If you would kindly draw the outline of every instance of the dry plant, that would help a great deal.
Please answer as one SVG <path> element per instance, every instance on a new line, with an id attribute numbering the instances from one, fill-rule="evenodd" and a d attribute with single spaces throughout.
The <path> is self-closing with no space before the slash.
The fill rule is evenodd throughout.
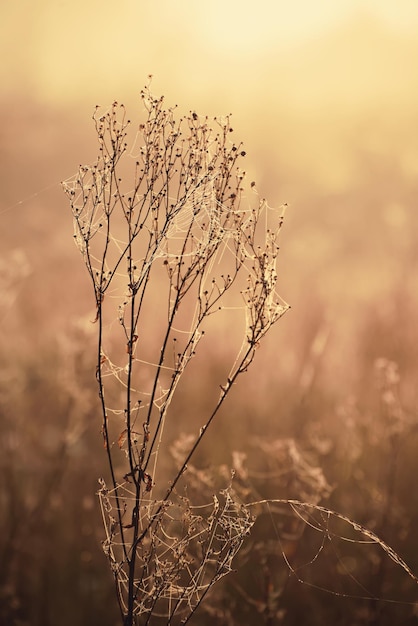
<path id="1" fill-rule="evenodd" d="M 104 114 L 97 108 L 93 117 L 99 145 L 98 159 L 92 166 L 80 166 L 78 173 L 62 184 L 70 202 L 75 226 L 75 238 L 94 288 L 98 342 L 96 372 L 102 415 L 102 434 L 111 477 L 100 480 L 99 496 L 107 535 L 103 545 L 114 576 L 121 615 L 125 626 L 163 619 L 166 623 L 187 623 L 213 584 L 231 570 L 231 563 L 254 522 L 247 508 L 238 503 L 229 484 L 207 505 L 194 506 L 178 489 L 181 477 L 187 479 L 187 466 L 239 376 L 249 369 L 261 340 L 289 307 L 276 293 L 278 241 L 285 209 L 274 210 L 256 196 L 254 184 L 249 187 L 257 205 L 251 207 L 243 189 L 245 172 L 238 167 L 246 152 L 231 140 L 230 116 L 210 120 L 193 112 L 181 118 L 147 87 L 140 93 L 146 114 L 131 144 L 128 138 L 129 125 L 124 106 L 115 103 Z M 231 367 L 207 416 L 196 421 L 194 437 L 169 482 L 162 471 L 171 444 L 164 435 L 167 423 L 180 434 L 183 426 L 172 405 L 178 386 L 215 316 L 225 312 L 233 316 L 233 332 L 242 320 L 242 332 Z"/>
<path id="2" fill-rule="evenodd" d="M 269 521 L 275 534 L 268 542 L 255 540 L 241 553 L 244 563 L 259 553 L 265 587 L 262 600 L 254 599 L 235 581 L 238 598 L 245 597 L 266 624 L 284 619 L 283 596 L 287 583 L 277 575 L 276 556 L 281 552 L 289 579 L 345 597 L 359 597 L 313 583 L 309 571 L 340 544 L 379 550 L 378 563 L 393 562 L 416 584 L 418 580 L 406 563 L 378 534 L 319 502 L 331 492 L 321 469 L 290 439 L 267 441 L 260 438 L 253 442 L 262 466 L 249 471 L 244 453 L 233 451 L 234 483 L 223 465 L 219 470 L 224 482 L 221 490 L 206 469 L 198 469 L 192 459 L 238 378 L 249 369 L 261 340 L 289 308 L 276 293 L 278 243 L 285 207 L 277 211 L 258 199 L 252 182 L 249 193 L 257 202 L 253 207 L 244 191 L 245 172 L 238 165 L 246 152 L 231 140 L 230 116 L 210 120 L 193 112 L 181 118 L 173 108 L 165 108 L 163 98 L 155 98 L 147 87 L 141 93 L 146 117 L 129 140 L 130 124 L 123 105 L 115 103 L 103 114 L 98 107 L 93 117 L 100 150 L 95 164 L 81 167 L 74 177 L 62 183 L 73 213 L 76 241 L 91 280 L 95 298 L 97 334 L 96 376 L 100 398 L 103 440 L 110 476 L 100 479 L 99 499 L 105 528 L 103 547 L 113 573 L 123 625 L 188 622 L 216 582 L 226 575 L 256 519 Z M 224 315 L 228 324 L 228 344 L 237 347 L 211 406 L 192 426 L 194 434 L 185 435 L 186 426 L 173 400 L 182 392 L 181 383 L 211 332 L 220 333 L 215 321 Z M 396 448 L 403 415 L 395 393 L 397 375 L 392 366 L 382 361 L 378 368 L 382 375 L 382 401 L 387 414 L 388 436 Z M 315 536 L 310 559 L 299 563 L 298 550 L 305 529 Z M 380 602 L 380 593 L 369 593 L 351 573 L 351 582 L 360 587 L 363 601 Z M 234 616 L 211 605 L 206 613 L 233 624 Z M 260 483 L 270 485 L 267 498 L 258 487 Z M 175 469 L 168 477 L 167 470 L 174 459 Z M 345 569 L 342 557 L 336 566 Z"/>

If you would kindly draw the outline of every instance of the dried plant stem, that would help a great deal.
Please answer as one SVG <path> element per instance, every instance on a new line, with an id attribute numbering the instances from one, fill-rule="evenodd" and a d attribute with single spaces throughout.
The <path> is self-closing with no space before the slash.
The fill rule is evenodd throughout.
<path id="1" fill-rule="evenodd" d="M 156 99 L 147 88 L 141 93 L 146 116 L 129 151 L 127 139 L 129 126 L 124 107 L 115 103 L 105 115 L 94 114 L 100 156 L 92 166 L 81 166 L 77 175 L 63 184 L 73 211 L 76 241 L 93 284 L 98 328 L 97 377 L 102 416 L 102 430 L 110 474 L 110 487 L 101 479 L 100 497 L 106 530 L 105 551 L 112 567 L 124 626 L 130 626 L 165 611 L 169 624 L 177 616 L 192 615 L 209 588 L 228 571 L 232 559 L 250 525 L 248 514 L 236 507 L 229 493 L 227 505 L 219 516 L 214 511 L 207 521 L 188 523 L 189 509 L 179 502 L 175 488 L 238 377 L 250 367 L 260 341 L 288 308 L 276 293 L 278 240 L 285 212 L 272 210 L 263 200 L 255 207 L 242 208 L 244 172 L 237 166 L 245 151 L 229 139 L 232 130 L 229 117 L 213 120 L 216 130 L 194 112 L 176 119 L 174 109 L 164 109 L 162 98 Z M 165 491 L 156 483 L 159 455 L 169 452 L 163 442 L 164 424 L 172 418 L 171 403 L 179 382 L 201 342 L 208 319 L 230 307 L 230 302 L 243 314 L 244 334 L 238 343 L 236 356 L 222 391 Z M 203 525 L 201 533 L 217 531 L 218 552 L 213 553 L 212 540 L 198 562 L 187 555 L 195 544 L 194 524 Z M 178 516 L 182 517 L 186 535 L 170 530 Z M 123 334 L 113 328 L 115 318 Z"/>

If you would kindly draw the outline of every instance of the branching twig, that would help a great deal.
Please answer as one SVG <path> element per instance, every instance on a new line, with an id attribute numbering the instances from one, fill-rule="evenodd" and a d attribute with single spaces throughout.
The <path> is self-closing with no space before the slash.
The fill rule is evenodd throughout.
<path id="1" fill-rule="evenodd" d="M 81 166 L 77 175 L 63 184 L 74 216 L 76 242 L 81 252 L 94 289 L 98 330 L 97 377 L 102 416 L 102 431 L 110 472 L 110 488 L 103 482 L 99 493 L 106 527 L 105 552 L 110 560 L 125 626 L 132 626 L 140 614 L 150 619 L 155 612 L 165 611 L 170 624 L 175 615 L 192 614 L 214 582 L 229 570 L 231 560 L 249 527 L 248 515 L 239 510 L 225 491 L 227 505 L 205 522 L 192 520 L 185 535 L 170 512 L 178 505 L 175 488 L 238 377 L 250 367 L 260 341 L 288 308 L 276 293 L 278 240 L 284 212 L 273 211 L 263 200 L 254 208 L 242 208 L 244 172 L 238 168 L 238 160 L 246 155 L 240 146 L 230 141 L 230 117 L 214 120 L 216 130 L 194 112 L 179 118 L 146 88 L 141 94 L 147 120 L 139 126 L 133 146 L 128 148 L 128 122 L 124 107 L 116 103 L 103 115 L 96 109 L 94 120 L 99 143 L 99 157 L 93 166 Z M 159 488 L 156 475 L 166 420 L 171 418 L 170 406 L 178 384 L 203 338 L 207 319 L 232 303 L 244 312 L 245 332 L 226 382 L 221 387 L 220 395 L 173 479 L 158 500 L 151 499 Z M 188 555 L 197 535 L 202 545 L 213 537 L 192 568 Z M 235 528 L 231 516 L 231 506 L 236 519 L 248 520 Z M 167 552 L 177 555 L 174 562 L 167 560 Z M 183 527 L 187 510 L 179 513 Z M 115 318 L 119 323 L 122 335 L 114 327 Z M 194 534 L 201 524 L 201 535 Z M 123 426 L 116 425 L 122 416 Z"/>

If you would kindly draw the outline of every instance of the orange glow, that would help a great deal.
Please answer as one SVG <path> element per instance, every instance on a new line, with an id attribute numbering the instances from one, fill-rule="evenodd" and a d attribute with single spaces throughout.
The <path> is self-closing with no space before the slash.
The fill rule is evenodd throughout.
<path id="1" fill-rule="evenodd" d="M 332 489 L 332 506 L 373 529 L 417 569 L 415 528 L 418 511 L 415 482 L 418 471 L 417 413 L 418 399 L 418 0 L 30 0 L 0 1 L 0 158 L 0 561 L 0 623 L 113 624 L 111 574 L 103 569 L 96 505 L 97 477 L 104 475 L 94 358 L 108 357 L 96 347 L 97 300 L 74 242 L 71 210 L 59 183 L 72 177 L 80 164 L 93 164 L 98 155 L 93 115 L 97 104 L 107 111 L 114 101 L 125 104 L 133 139 L 145 111 L 139 93 L 152 74 L 151 91 L 181 116 L 231 116 L 231 140 L 239 144 L 249 186 L 242 203 L 257 203 L 256 191 L 273 207 L 287 206 L 278 255 L 278 293 L 292 306 L 257 351 L 255 361 L 234 388 L 230 404 L 203 446 L 201 475 L 219 464 L 228 478 L 232 456 L 241 468 L 235 479 L 244 481 L 247 460 L 255 459 L 257 501 L 263 489 L 276 496 L 267 479 L 273 470 L 285 495 L 305 476 L 300 497 L 317 502 L 309 488 L 325 476 Z M 341 552 L 327 553 L 338 535 L 325 512 L 302 533 L 294 529 L 287 537 L 317 536 L 302 551 L 292 538 L 253 567 L 250 550 L 244 549 L 254 595 L 250 608 L 256 619 L 224 616 L 222 623 L 250 624 L 291 618 L 291 623 L 351 624 L 372 621 L 367 598 L 391 600 L 380 607 L 388 624 L 413 623 L 417 615 L 416 580 L 411 588 L 391 574 L 398 565 L 390 553 L 386 571 L 369 541 L 353 546 L 350 527 Z M 177 435 L 205 432 L 208 407 L 224 383 L 225 356 L 245 320 L 233 317 L 243 305 L 241 291 L 238 308 L 228 302 L 226 322 L 208 324 L 189 377 L 173 403 L 173 418 L 163 435 L 174 450 Z M 145 311 L 151 325 L 167 318 L 156 271 L 150 280 L 156 304 Z M 157 359 L 141 355 L 138 387 L 151 387 Z M 130 338 L 122 335 L 124 359 L 148 347 L 141 330 Z M 126 431 L 115 427 L 126 415 L 115 400 L 113 448 L 122 448 Z M 239 575 L 230 587 L 237 595 L 234 604 L 222 600 L 224 610 L 245 608 Z M 162 363 L 160 407 L 172 370 Z M 106 329 L 122 333 L 121 318 L 115 317 Z M 205 196 L 191 194 L 189 216 Z M 288 525 L 274 521 L 273 542 Z M 364 548 L 367 559 L 357 561 L 350 550 Z M 114 250 L 131 250 L 114 235 Z M 260 526 L 264 541 L 264 522 L 277 514 L 275 505 Z M 282 550 L 294 570 L 278 562 Z M 279 581 L 267 577 L 270 561 Z M 150 474 L 143 472 L 145 490 L 151 487 Z M 163 466 L 178 460 L 162 453 Z M 118 303 L 110 290 L 105 303 Z M 143 422 L 143 441 L 150 435 Z M 142 197 L 161 198 L 160 192 Z"/>

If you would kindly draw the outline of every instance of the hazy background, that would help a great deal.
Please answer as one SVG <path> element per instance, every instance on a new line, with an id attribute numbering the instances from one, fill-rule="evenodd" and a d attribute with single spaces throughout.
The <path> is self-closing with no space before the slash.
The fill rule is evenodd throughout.
<path id="1" fill-rule="evenodd" d="M 143 2 L 122 0 L 117 6 L 109 2 L 21 1 L 1 5 L 1 159 L 2 246 L 23 249 L 33 270 L 32 281 L 50 285 L 62 295 L 63 281 L 55 276 L 57 267 L 71 257 L 74 274 L 83 271 L 71 247 L 71 219 L 57 182 L 72 175 L 77 165 L 95 159 L 95 140 L 91 118 L 95 104 L 106 106 L 114 100 L 125 102 L 132 118 L 140 119 L 139 91 L 152 73 L 154 93 L 166 95 L 166 103 L 212 115 L 232 112 L 236 138 L 245 141 L 249 177 L 271 204 L 290 204 L 281 257 L 281 294 L 295 309 L 283 324 L 300 334 L 301 322 L 315 315 L 317 305 L 336 334 L 363 315 L 366 307 L 387 295 L 394 283 L 409 290 L 416 262 L 414 193 L 418 168 L 417 123 L 418 78 L 417 55 L 418 8 L 415 2 L 363 1 L 298 2 L 262 1 L 255 3 L 218 0 L 207 4 L 182 1 Z M 44 257 L 51 263 L 45 274 Z"/>
<path id="2" fill-rule="evenodd" d="M 213 0 L 207 3 L 182 0 L 86 0 L 17 0 L 9 2 L 0 3 L 0 160 L 0 251 L 3 411 L 7 430 L 18 411 L 21 429 L 40 407 L 19 406 L 7 396 L 15 384 L 15 396 L 50 398 L 40 382 L 54 366 L 55 349 L 94 308 L 84 267 L 73 242 L 71 213 L 58 183 L 74 174 L 78 165 L 96 159 L 96 143 L 91 118 L 96 104 L 106 107 L 115 100 L 127 105 L 129 117 L 138 122 L 142 115 L 139 93 L 151 73 L 153 93 L 165 96 L 167 104 L 209 115 L 232 113 L 235 140 L 245 142 L 248 177 L 272 206 L 289 203 L 279 265 L 279 291 L 292 308 L 271 335 L 248 384 L 253 408 L 274 432 L 295 420 L 298 426 L 291 435 L 301 434 L 309 417 L 331 433 L 337 405 L 349 397 L 369 399 L 374 360 L 381 356 L 396 360 L 401 368 L 403 398 L 411 414 L 416 416 L 418 347 L 417 313 L 418 69 L 418 3 L 414 0 L 332 0 L 283 2 L 279 0 Z M 311 400 L 301 413 L 294 408 L 309 393 Z M 91 493 L 100 469 L 92 468 Z M 50 421 L 55 399 L 44 419 Z"/>

